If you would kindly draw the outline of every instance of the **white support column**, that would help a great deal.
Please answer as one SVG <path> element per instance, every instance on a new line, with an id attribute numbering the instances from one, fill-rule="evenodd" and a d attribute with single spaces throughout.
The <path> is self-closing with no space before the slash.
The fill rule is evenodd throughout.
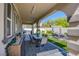
<path id="1" fill-rule="evenodd" d="M 36 23 L 37 31 L 38 33 L 39 27 L 39 22 Z"/>
<path id="2" fill-rule="evenodd" d="M 40 22 L 39 21 L 36 23 L 37 27 L 36 25 L 37 29 L 37 34 L 39 32 L 40 28 Z"/>
<path id="3" fill-rule="evenodd" d="M 34 25 L 32 25 L 32 35 L 34 32 Z"/>

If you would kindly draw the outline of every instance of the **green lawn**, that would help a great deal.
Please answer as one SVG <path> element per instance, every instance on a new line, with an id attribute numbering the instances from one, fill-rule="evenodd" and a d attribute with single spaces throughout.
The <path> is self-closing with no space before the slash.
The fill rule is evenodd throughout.
<path id="1" fill-rule="evenodd" d="M 52 37 L 48 37 L 48 41 L 53 43 L 59 46 L 60 47 L 66 49 L 64 50 L 68 50 L 67 47 L 67 42 L 63 40 L 59 40 L 59 39 L 53 37 L 52 39 Z"/>

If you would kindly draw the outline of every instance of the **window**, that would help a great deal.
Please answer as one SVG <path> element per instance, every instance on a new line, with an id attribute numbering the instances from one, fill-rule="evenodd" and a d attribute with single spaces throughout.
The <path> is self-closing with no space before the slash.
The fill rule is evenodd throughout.
<path id="1" fill-rule="evenodd" d="M 12 12 L 12 33 L 14 36 L 15 32 L 15 10 L 14 12 L 15 9 L 13 7 Z"/>
<path id="2" fill-rule="evenodd" d="M 15 32 L 17 32 L 17 16 L 15 16 Z"/>
<path id="3" fill-rule="evenodd" d="M 11 6 L 8 2 L 7 7 L 7 17 L 10 18 L 11 18 Z"/>
<path id="4" fill-rule="evenodd" d="M 10 26 L 11 22 L 12 21 L 7 20 L 7 36 L 11 35 L 11 29 L 10 31 L 11 28 L 11 24 Z"/>
<path id="5" fill-rule="evenodd" d="M 19 20 L 19 16 L 18 16 L 15 8 L 11 3 L 7 3 L 9 4 L 6 4 L 6 10 L 5 8 L 6 12 L 6 13 L 5 17 L 6 15 L 5 23 L 5 38 L 9 38 L 10 37 L 16 33 L 17 33 L 19 24 L 17 23 L 21 22 L 17 20 Z"/>
<path id="6" fill-rule="evenodd" d="M 14 35 L 17 31 L 17 20 L 18 22 L 17 15 L 18 17 L 16 10 L 14 6 L 13 5 L 12 12 L 12 34 Z"/>
<path id="7" fill-rule="evenodd" d="M 7 6 L 7 13 L 6 26 L 6 36 L 11 36 L 12 34 L 12 21 L 11 17 L 12 19 L 11 14 L 11 4 L 8 3 Z"/>

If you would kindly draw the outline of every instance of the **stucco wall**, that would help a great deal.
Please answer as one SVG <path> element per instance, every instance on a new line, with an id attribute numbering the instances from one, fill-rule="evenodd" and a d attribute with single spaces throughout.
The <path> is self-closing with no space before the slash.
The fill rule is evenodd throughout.
<path id="1" fill-rule="evenodd" d="M 69 28 L 68 30 L 68 34 L 72 36 L 79 36 L 79 6 L 74 13 L 72 17 L 69 22 L 70 27 Z"/>
<path id="2" fill-rule="evenodd" d="M 4 4 L 0 3 L 0 55 L 5 55 L 5 49 L 3 48 L 5 48 L 3 43 L 2 42 L 3 38 L 4 40 Z"/>
<path id="3" fill-rule="evenodd" d="M 79 6 L 74 13 L 71 19 L 70 19 L 69 23 L 70 21 L 69 25 L 70 24 L 69 30 L 68 28 L 68 33 L 69 37 L 68 35 L 69 38 L 67 39 L 69 39 L 67 47 L 71 49 L 72 49 L 70 52 L 74 51 L 73 50 L 77 51 L 79 51 L 79 41 L 78 43 L 79 39 Z M 79 53 L 78 52 L 78 54 L 79 54 Z"/>
<path id="4" fill-rule="evenodd" d="M 70 23 L 79 21 L 79 4 L 78 7 L 74 13 L 72 17 L 69 22 L 70 22 Z"/>

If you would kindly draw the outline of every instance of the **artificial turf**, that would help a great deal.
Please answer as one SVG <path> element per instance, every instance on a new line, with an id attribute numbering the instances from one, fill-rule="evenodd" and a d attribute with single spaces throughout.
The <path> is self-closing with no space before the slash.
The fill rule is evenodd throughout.
<path id="1" fill-rule="evenodd" d="M 52 37 L 48 37 L 48 41 L 53 43 L 62 48 L 66 50 L 68 50 L 67 47 L 67 42 L 64 40 L 60 40 L 54 37 L 50 38 Z"/>

